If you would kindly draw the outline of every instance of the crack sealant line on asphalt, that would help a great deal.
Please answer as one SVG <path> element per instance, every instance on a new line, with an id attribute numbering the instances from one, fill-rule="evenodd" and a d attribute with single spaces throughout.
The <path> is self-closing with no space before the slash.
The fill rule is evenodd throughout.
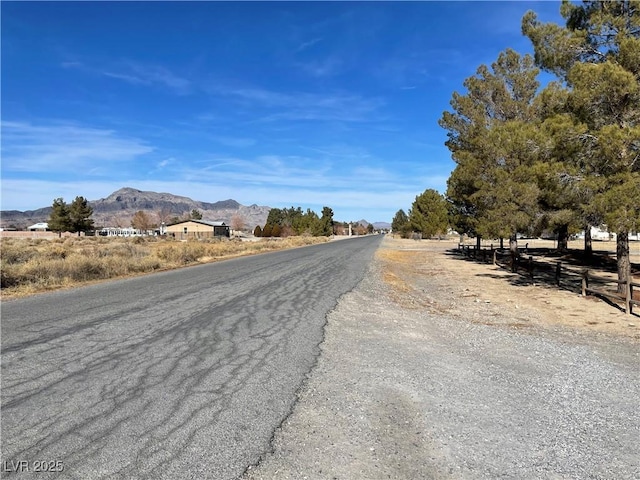
<path id="1" fill-rule="evenodd" d="M 294 399 L 287 411 L 272 433 L 268 443 L 269 448 L 261 454 L 256 462 L 247 466 L 238 477 L 238 479 L 244 478 L 250 471 L 259 467 L 263 463 L 267 456 L 276 454 L 274 444 L 277 434 L 281 431 L 284 424 L 293 414 L 300 401 L 302 392 L 305 390 L 319 362 L 322 352 L 322 347 L 326 340 L 326 332 L 328 325 L 329 316 L 338 309 L 344 298 L 349 295 L 361 285 L 364 280 L 373 270 L 373 264 L 376 260 L 374 254 L 361 279 L 355 284 L 353 288 L 345 292 L 339 296 L 335 304 L 325 313 L 321 339 L 316 347 L 317 353 L 307 373 L 305 373 L 304 377 L 294 394 Z"/>

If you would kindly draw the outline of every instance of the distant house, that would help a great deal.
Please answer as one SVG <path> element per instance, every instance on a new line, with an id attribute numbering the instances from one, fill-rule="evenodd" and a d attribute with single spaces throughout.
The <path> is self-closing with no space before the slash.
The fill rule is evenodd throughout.
<path id="1" fill-rule="evenodd" d="M 35 224 L 28 227 L 27 230 L 30 231 L 49 231 L 48 223 L 46 222 L 40 222 Z"/>
<path id="2" fill-rule="evenodd" d="M 165 226 L 166 235 L 181 239 L 195 238 L 226 237 L 230 237 L 230 227 L 223 222 L 218 221 L 216 222 L 192 219 Z"/>
<path id="3" fill-rule="evenodd" d="M 136 229 L 132 227 L 103 227 L 97 234 L 101 236 L 116 237 L 127 237 L 134 236 L 149 235 L 149 231 L 143 231 Z"/>

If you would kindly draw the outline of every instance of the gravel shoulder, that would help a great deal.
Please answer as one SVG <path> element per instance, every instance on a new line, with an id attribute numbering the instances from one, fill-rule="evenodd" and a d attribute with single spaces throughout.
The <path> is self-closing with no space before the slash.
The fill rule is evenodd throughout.
<path id="1" fill-rule="evenodd" d="M 319 361 L 298 394 L 299 402 L 272 438 L 272 451 L 264 455 L 260 463 L 246 470 L 243 479 L 379 479 L 384 478 L 489 479 L 502 478 L 525 479 L 631 479 L 640 478 L 640 418 L 637 407 L 640 396 L 640 344 L 636 318 L 631 320 L 602 302 L 582 299 L 574 293 L 513 281 L 507 272 L 492 266 L 474 264 L 445 254 L 450 245 L 437 242 L 415 242 L 385 238 L 363 282 L 344 296 L 328 316 Z"/>

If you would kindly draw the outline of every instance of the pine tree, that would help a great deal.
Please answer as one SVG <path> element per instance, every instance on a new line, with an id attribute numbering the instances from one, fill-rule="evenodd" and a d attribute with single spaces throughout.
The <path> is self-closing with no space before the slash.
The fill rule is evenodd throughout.
<path id="1" fill-rule="evenodd" d="M 262 230 L 262 236 L 265 237 L 271 237 L 272 235 L 272 227 L 270 224 L 266 224 Z"/>
<path id="2" fill-rule="evenodd" d="M 334 225 L 333 216 L 333 212 L 331 208 L 325 206 L 322 210 L 322 215 L 318 223 L 315 235 L 318 236 L 329 236 L 333 234 L 333 223 Z"/>
<path id="3" fill-rule="evenodd" d="M 262 229 L 259 224 L 254 228 L 254 232 L 253 233 L 255 237 L 262 237 Z"/>
<path id="4" fill-rule="evenodd" d="M 567 24 L 563 27 L 552 23 L 541 24 L 534 12 L 528 12 L 522 19 L 522 31 L 533 42 L 536 63 L 544 69 L 553 73 L 569 87 L 568 107 L 574 118 L 589 127 L 583 138 L 581 167 L 587 188 L 592 194 L 592 201 L 587 204 L 585 210 L 604 220 L 610 230 L 617 233 L 617 259 L 618 279 L 622 282 L 630 278 L 630 264 L 628 238 L 629 232 L 640 227 L 640 163 L 638 159 L 640 132 L 640 6 L 637 1 L 620 0 L 616 1 L 586 1 L 581 5 L 563 1 L 560 11 Z"/>
<path id="5" fill-rule="evenodd" d="M 60 237 L 62 232 L 72 231 L 72 226 L 68 206 L 62 198 L 57 198 L 53 200 L 52 210 L 48 222 L 48 228 L 53 231 L 59 233 Z"/>
<path id="6" fill-rule="evenodd" d="M 411 228 L 408 215 L 401 209 L 396 212 L 396 213 L 392 221 L 392 232 L 399 232 L 403 238 L 407 238 Z"/>
<path id="7" fill-rule="evenodd" d="M 423 237 L 429 238 L 438 235 L 446 234 L 448 226 L 448 210 L 446 200 L 436 190 L 428 189 L 420 195 L 418 195 L 412 205 L 409 215 L 409 222 L 413 230 L 422 233 Z"/>
<path id="8" fill-rule="evenodd" d="M 533 102 L 539 85 L 537 79 L 538 69 L 534 67 L 533 58 L 527 55 L 523 56 L 508 48 L 489 68 L 482 64 L 478 69 L 476 75 L 465 80 L 464 85 L 468 92 L 465 96 L 454 92 L 451 103 L 454 112 L 444 112 L 439 124 L 448 131 L 447 145 L 457 165 L 448 181 L 447 195 L 451 202 L 456 229 L 463 233 L 475 234 L 479 243 L 480 236 L 499 237 L 509 236 L 512 253 L 517 254 L 516 233 L 531 226 L 537 213 L 538 187 L 533 181 L 533 166 L 536 160 L 535 144 L 530 141 L 535 132 L 532 122 L 535 118 Z"/>
<path id="9" fill-rule="evenodd" d="M 284 225 L 285 210 L 277 208 L 271 208 L 268 215 L 266 223 L 273 226 L 278 225 Z"/>
<path id="10" fill-rule="evenodd" d="M 92 230 L 94 226 L 94 221 L 90 218 L 93 213 L 93 208 L 89 206 L 87 200 L 81 196 L 77 196 L 69 207 L 69 215 L 71 226 L 71 231 L 77 232 L 79 236 L 81 232 L 86 232 Z"/>

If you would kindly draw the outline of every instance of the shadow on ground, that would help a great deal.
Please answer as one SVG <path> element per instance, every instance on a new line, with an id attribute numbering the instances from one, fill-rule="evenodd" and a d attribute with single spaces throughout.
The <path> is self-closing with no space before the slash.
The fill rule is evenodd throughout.
<path id="1" fill-rule="evenodd" d="M 446 255 L 458 260 L 480 264 L 493 265 L 495 252 L 496 265 L 502 269 L 503 273 L 480 273 L 475 276 L 503 280 L 515 286 L 529 286 L 534 285 L 563 290 L 578 294 L 582 292 L 583 271 L 588 270 L 591 275 L 616 279 L 617 267 L 616 259 L 608 251 L 594 251 L 591 256 L 585 255 L 584 251 L 571 249 L 564 252 L 548 248 L 520 248 L 515 268 L 511 268 L 511 258 L 508 249 L 496 250 L 485 248 L 478 251 L 468 247 L 463 249 L 455 248 L 446 251 Z M 616 290 L 615 284 L 610 282 L 601 282 L 591 279 L 590 284 L 610 293 L 614 294 Z M 616 309 L 624 312 L 624 306 L 604 295 L 594 295 Z M 631 263 L 632 276 L 640 276 L 640 263 Z M 633 294 L 634 300 L 640 300 L 640 288 L 635 287 Z M 635 306 L 634 316 L 640 316 L 640 307 Z"/>

